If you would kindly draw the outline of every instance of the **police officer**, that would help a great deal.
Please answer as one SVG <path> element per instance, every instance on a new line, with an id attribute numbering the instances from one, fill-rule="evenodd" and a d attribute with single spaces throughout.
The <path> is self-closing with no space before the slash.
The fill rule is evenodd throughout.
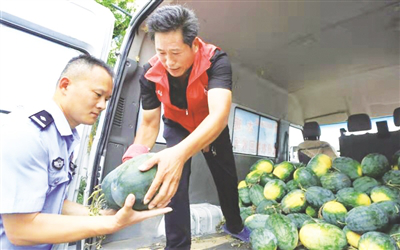
<path id="1" fill-rule="evenodd" d="M 113 82 L 113 74 L 111 70 L 104 62 L 88 55 L 81 55 L 70 60 L 61 74 L 52 101 L 43 109 L 29 115 L 11 114 L 9 122 L 1 127 L 0 197 L 0 249 L 51 249 L 52 244 L 70 242 L 100 235 L 110 234 L 128 226 L 154 216 L 169 212 L 170 208 L 140 212 L 131 209 L 135 199 L 133 195 L 128 196 L 124 207 L 118 211 L 112 210 L 104 210 L 100 212 L 105 216 L 89 216 L 88 208 L 66 199 L 67 189 L 75 170 L 72 160 L 74 148 L 80 142 L 76 127 L 81 124 L 94 124 L 112 94 Z"/>
<path id="2" fill-rule="evenodd" d="M 165 221 L 167 241 L 166 249 L 190 249 L 191 243 L 190 208 L 188 191 L 189 184 L 191 157 L 198 152 L 202 151 L 215 182 L 221 207 L 226 223 L 223 227 L 225 232 L 244 241 L 248 241 L 250 232 L 243 224 L 240 215 L 237 186 L 238 181 L 227 122 L 231 105 L 232 74 L 231 67 L 227 54 L 216 46 L 204 42 L 198 36 L 198 21 L 193 11 L 179 5 L 166 5 L 156 10 L 149 18 L 147 22 L 149 33 L 155 42 L 156 55 L 144 66 L 145 71 L 140 79 L 143 110 L 143 119 L 134 141 L 123 156 L 123 161 L 148 151 L 155 143 L 159 128 L 161 109 L 161 102 L 164 109 L 164 136 L 168 148 L 159 152 L 143 166 L 142 170 L 150 169 L 153 165 L 158 164 L 158 170 L 155 178 L 145 198 L 149 202 L 149 207 L 163 207 L 168 204 L 173 208 L 173 212 L 166 214 Z"/>

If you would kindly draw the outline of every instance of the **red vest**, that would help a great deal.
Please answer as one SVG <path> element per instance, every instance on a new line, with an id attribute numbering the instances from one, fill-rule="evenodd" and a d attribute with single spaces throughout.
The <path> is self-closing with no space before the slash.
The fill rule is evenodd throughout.
<path id="1" fill-rule="evenodd" d="M 168 76 L 166 70 L 156 55 L 149 60 L 150 65 L 152 66 L 145 75 L 146 79 L 155 83 L 156 85 L 156 93 L 158 98 L 163 104 L 164 112 L 164 116 L 180 124 L 190 132 L 193 132 L 198 125 L 202 122 L 209 113 L 207 96 L 208 82 L 208 76 L 206 71 L 210 68 L 211 64 L 210 60 L 218 47 L 205 43 L 199 39 L 200 43 L 198 52 L 196 53 L 191 73 L 189 77 L 187 89 L 186 93 L 187 97 L 187 109 L 181 109 L 171 104 L 170 100 Z"/>

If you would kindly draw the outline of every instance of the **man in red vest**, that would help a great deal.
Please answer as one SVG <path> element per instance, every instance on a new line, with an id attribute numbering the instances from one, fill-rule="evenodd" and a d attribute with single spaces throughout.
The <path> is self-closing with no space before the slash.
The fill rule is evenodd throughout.
<path id="1" fill-rule="evenodd" d="M 167 144 L 167 148 L 159 152 L 143 166 L 141 170 L 145 171 L 158 164 L 157 174 L 145 198 L 145 203 L 149 203 L 149 208 L 170 206 L 174 211 L 165 215 L 167 244 L 166 249 L 190 249 L 191 241 L 190 211 L 188 190 L 189 184 L 191 157 L 202 150 L 217 188 L 220 205 L 227 224 L 222 226 L 225 232 L 244 241 L 248 241 L 250 231 L 244 226 L 240 216 L 237 185 L 238 181 L 232 148 L 227 124 L 232 98 L 232 76 L 231 65 L 226 53 L 216 46 L 204 42 L 197 36 L 199 27 L 197 18 L 192 11 L 179 5 L 168 5 L 157 9 L 148 19 L 147 23 L 149 34 L 155 43 L 156 55 L 150 59 L 148 64 L 144 65 L 144 73 L 140 79 L 143 110 L 143 118 L 133 143 L 123 156 L 123 161 L 149 151 L 155 143 L 158 134 L 161 114 L 161 102 L 164 109 L 164 137 Z"/>

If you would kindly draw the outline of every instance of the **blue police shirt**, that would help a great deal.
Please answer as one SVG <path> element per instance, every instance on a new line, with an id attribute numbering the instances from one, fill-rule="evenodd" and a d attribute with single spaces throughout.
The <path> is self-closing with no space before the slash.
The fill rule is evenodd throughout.
<path id="1" fill-rule="evenodd" d="M 71 130 L 68 122 L 63 113 L 53 100 L 44 110 L 26 115 L 9 114 L 11 119 L 0 127 L 0 146 L 1 151 L 0 162 L 0 249 L 52 249 L 52 244 L 46 244 L 24 247 L 14 245 L 7 239 L 1 214 L 33 213 L 40 212 L 40 213 L 61 214 L 62 206 L 67 194 L 67 189 L 75 170 L 72 163 L 74 147 L 79 143 L 79 136 L 76 129 Z"/>

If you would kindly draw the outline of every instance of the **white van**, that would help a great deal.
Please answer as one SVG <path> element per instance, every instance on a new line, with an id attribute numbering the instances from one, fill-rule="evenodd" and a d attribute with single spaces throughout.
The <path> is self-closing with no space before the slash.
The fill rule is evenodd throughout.
<path id="1" fill-rule="evenodd" d="M 375 1 L 178 1 L 149 1 L 141 0 L 124 39 L 115 70 L 115 89 L 106 111 L 101 117 L 90 155 L 81 147 L 77 165 L 88 170 L 82 175 L 87 178 L 86 198 L 108 173 L 121 163 L 122 155 L 133 140 L 140 121 L 140 88 L 138 79 L 143 70 L 143 65 L 155 54 L 154 45 L 146 33 L 144 26 L 147 16 L 161 4 L 180 3 L 194 10 L 200 21 L 200 37 L 206 42 L 215 44 L 228 53 L 233 68 L 233 102 L 230 115 L 229 124 L 239 179 L 244 179 L 251 165 L 260 158 L 269 158 L 275 162 L 299 160 L 294 150 L 303 140 L 302 131 L 305 124 L 317 121 L 321 130 L 321 137 L 334 146 L 336 155 L 360 158 L 351 149 L 357 147 L 362 148 L 362 152 L 380 152 L 388 157 L 400 148 L 400 117 L 394 117 L 396 108 L 400 107 L 400 23 L 398 18 L 400 9 L 399 0 Z M 21 96 L 38 88 L 43 89 L 43 96 L 51 94 L 56 75 L 68 59 L 79 53 L 90 53 L 105 60 L 110 42 L 113 19 L 108 11 L 89 0 L 81 1 L 24 1 L 27 7 L 25 11 L 17 9 L 17 1 L 2 1 L 1 30 L 1 37 L 16 37 L 12 39 L 0 39 L 0 85 L 1 89 L 0 108 L 2 113 L 9 112 L 21 105 L 29 103 L 29 96 Z M 215 186 L 201 154 L 193 156 L 190 190 L 190 197 L 192 212 L 192 236 L 216 234 L 215 228 L 222 218 Z M 112 235 L 108 235 L 102 245 L 104 249 L 117 249 L 162 248 L 164 239 L 163 220 L 161 216 L 132 226 Z M 233 249 L 227 241 L 207 246 L 216 249 Z M 166 147 L 160 133 L 153 151 L 159 151 Z M 367 127 L 355 120 L 356 125 L 347 124 L 360 114 L 366 119 Z M 94 243 L 97 239 L 89 239 L 77 244 L 71 244 L 70 248 L 84 248 L 85 243 Z M 239 129 L 238 121 L 252 126 L 252 132 Z M 75 200 L 79 183 L 75 180 L 75 186 L 69 187 L 74 191 L 70 198 Z M 52 45 L 44 47 L 35 43 L 41 39 Z M 52 24 L 38 17 L 58 20 Z M 353 136 L 354 127 L 364 131 Z M 47 10 L 52 8 L 63 10 L 56 13 Z M 29 77 L 33 72 L 38 76 L 33 80 Z M 65 53 L 52 51 L 61 47 Z M 45 56 L 52 59 L 37 61 Z M 88 16 L 80 15 L 87 11 L 91 12 Z M 83 130 L 85 139 L 89 130 Z M 78 29 L 83 32 L 72 36 Z M 48 80 L 43 80 L 44 75 L 49 76 Z M 2 101 L 11 96 L 13 100 Z M 37 14 L 32 9 L 43 11 Z M 384 145 L 378 148 L 372 145 Z"/>
<path id="2" fill-rule="evenodd" d="M 276 162 L 298 160 L 298 153 L 293 151 L 303 140 L 303 125 L 317 121 L 321 131 L 321 138 L 330 143 L 336 155 L 352 157 L 360 161 L 360 157 L 372 152 L 383 153 L 390 161 L 393 154 L 400 149 L 400 117 L 394 117 L 395 110 L 400 107 L 400 23 L 398 18 L 400 9 L 399 1 L 318 1 L 150 1 L 138 11 L 126 36 L 119 60 L 116 79 L 117 93 L 110 102 L 103 129 L 99 141 L 98 152 L 92 166 L 99 173 L 92 176 L 90 188 L 100 183 L 103 177 L 121 163 L 121 157 L 134 138 L 140 120 L 139 77 L 147 60 L 155 54 L 154 44 L 147 35 L 144 27 L 146 18 L 158 5 L 179 3 L 195 10 L 200 22 L 200 37 L 206 42 L 217 45 L 229 54 L 233 70 L 233 103 L 230 114 L 229 124 L 239 179 L 243 180 L 254 162 L 261 158 L 268 158 Z M 214 184 L 203 158 L 200 154 L 193 157 L 189 192 L 191 204 L 193 236 L 213 234 L 220 215 L 214 210 L 219 204 Z M 163 220 L 159 218 L 144 222 L 113 235 L 108 235 L 103 245 L 104 249 L 133 249 L 144 247 L 163 248 Z M 153 152 L 166 148 L 160 134 Z M 222 243 L 214 249 L 231 249 L 230 243 Z M 365 127 L 356 118 L 360 115 L 367 118 Z M 251 130 L 240 129 L 239 122 L 251 126 Z M 161 245 L 150 245 L 155 242 Z"/>

